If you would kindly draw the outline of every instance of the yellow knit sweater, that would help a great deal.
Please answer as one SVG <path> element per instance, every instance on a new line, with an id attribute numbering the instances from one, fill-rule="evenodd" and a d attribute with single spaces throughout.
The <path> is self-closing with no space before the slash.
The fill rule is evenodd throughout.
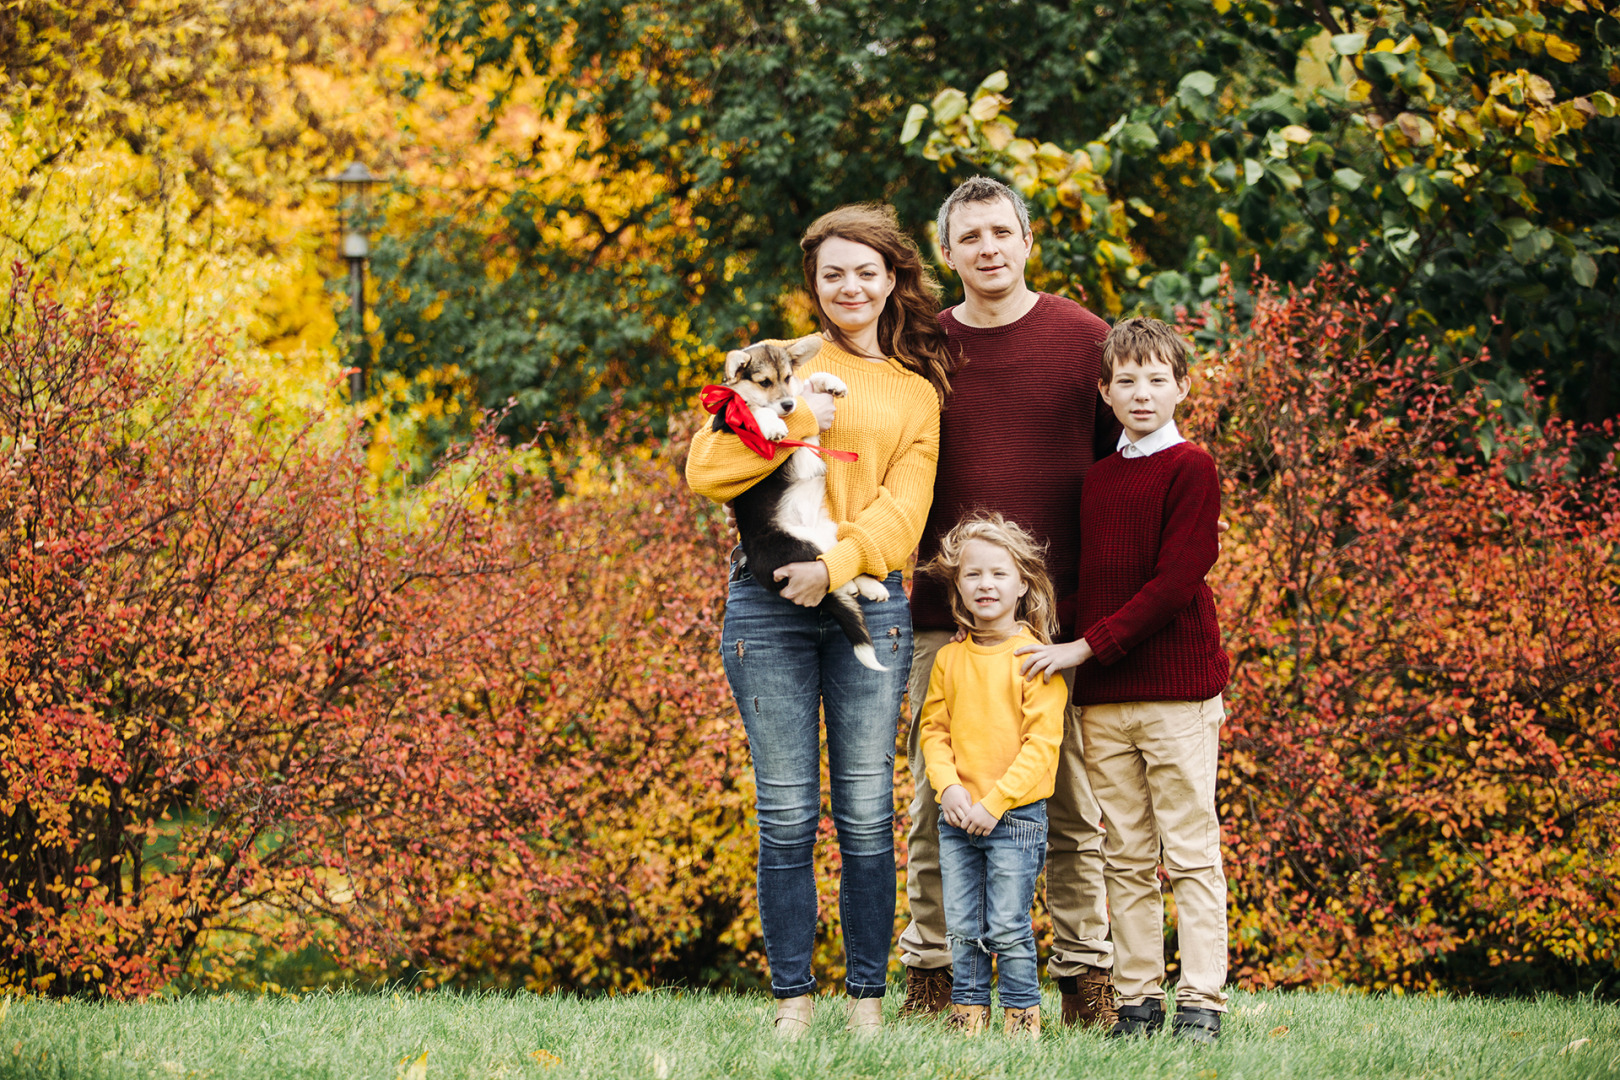
<path id="1" fill-rule="evenodd" d="M 936 656 L 920 720 L 920 737 L 928 778 L 937 796 L 952 784 L 960 784 L 997 819 L 1010 809 L 1048 797 L 1053 793 L 1068 696 L 1066 682 L 1060 677 L 1044 683 L 1039 677 L 1026 681 L 1019 672 L 1024 658 L 1013 655 L 1019 647 L 1040 644 L 1026 629 L 1007 641 L 986 647 L 970 639 L 945 645 Z"/>
<path id="2" fill-rule="evenodd" d="M 819 371 L 833 373 L 848 386 L 848 396 L 838 401 L 834 425 L 819 440 L 824 447 L 858 453 L 858 462 L 827 461 L 827 505 L 832 518 L 838 525 L 838 543 L 820 557 L 828 567 L 831 588 L 837 588 L 862 573 L 881 578 L 903 566 L 919 541 L 931 502 L 939 447 L 939 403 L 930 382 L 893 361 L 876 362 L 852 355 L 824 340 L 818 354 L 799 367 L 800 378 Z M 789 458 L 781 451 L 769 462 L 748 449 L 733 433 L 716 433 L 706 424 L 693 439 L 686 467 L 687 482 L 694 491 L 717 502 L 731 501 Z M 817 434 L 817 421 L 803 403 L 786 418 L 790 439 L 803 440 Z"/>

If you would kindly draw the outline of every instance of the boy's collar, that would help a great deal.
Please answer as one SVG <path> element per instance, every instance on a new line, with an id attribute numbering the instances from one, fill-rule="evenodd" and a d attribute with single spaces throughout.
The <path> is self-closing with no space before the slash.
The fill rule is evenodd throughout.
<path id="1" fill-rule="evenodd" d="M 1182 442 L 1186 441 L 1180 434 L 1173 418 L 1164 425 L 1133 443 L 1125 432 L 1121 433 L 1116 449 L 1128 457 L 1146 457 Z"/>

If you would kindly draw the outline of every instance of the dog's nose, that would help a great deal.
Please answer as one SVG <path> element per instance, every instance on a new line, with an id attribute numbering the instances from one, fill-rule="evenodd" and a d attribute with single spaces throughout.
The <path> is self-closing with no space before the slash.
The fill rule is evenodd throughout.
<path id="1" fill-rule="evenodd" d="M 796 398 L 785 398 L 779 402 L 778 407 L 781 414 L 785 416 L 793 412 L 796 407 Z"/>

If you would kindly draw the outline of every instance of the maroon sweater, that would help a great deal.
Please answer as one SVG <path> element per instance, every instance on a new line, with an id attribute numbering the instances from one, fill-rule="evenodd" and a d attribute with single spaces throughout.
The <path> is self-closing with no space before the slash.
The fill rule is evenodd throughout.
<path id="1" fill-rule="evenodd" d="M 1077 625 L 1096 656 L 1078 668 L 1073 700 L 1081 705 L 1164 700 L 1202 701 L 1221 693 L 1227 685 L 1230 661 L 1221 646 L 1212 591 L 1203 579 L 1217 558 L 1220 487 L 1215 464 L 1208 452 L 1185 441 L 1143 458 L 1127 458 L 1117 453 L 1097 462 L 1086 481 L 1080 515 L 1081 552 L 1077 601 Z"/>
<path id="2" fill-rule="evenodd" d="M 1097 457 L 1112 451 L 1121 428 L 1098 394 L 1101 346 L 1108 325 L 1073 301 L 1043 293 L 1029 312 L 1012 324 L 991 328 L 966 327 L 948 310 L 938 317 L 962 363 L 951 381 L 952 391 L 942 415 L 940 453 L 932 505 L 919 547 L 919 563 L 936 556 L 941 537 L 975 509 L 997 510 L 1048 544 L 1047 561 L 1058 598 L 1070 597 L 1075 589 L 1080 543 L 1074 525 L 1079 513 L 1082 482 Z M 932 630 L 954 629 L 945 583 L 925 576 L 916 580 L 911 600 L 914 627 Z M 1073 607 L 1060 605 L 1063 639 L 1072 639 Z"/>

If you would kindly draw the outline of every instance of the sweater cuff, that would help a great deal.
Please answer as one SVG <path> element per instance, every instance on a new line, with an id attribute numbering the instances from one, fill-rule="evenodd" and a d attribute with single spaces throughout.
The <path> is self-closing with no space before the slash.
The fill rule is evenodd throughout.
<path id="1" fill-rule="evenodd" d="M 817 558 L 827 565 L 829 576 L 829 591 L 835 590 L 848 583 L 859 574 L 861 562 L 859 547 L 853 542 L 842 541 Z"/>
<path id="2" fill-rule="evenodd" d="M 953 764 L 949 763 L 943 763 L 928 767 L 927 776 L 937 803 L 944 791 L 953 784 L 960 785 L 960 780 Z"/>
<path id="3" fill-rule="evenodd" d="M 999 820 L 1005 813 L 1015 805 L 1015 800 L 1003 792 L 999 785 L 994 788 L 980 801 L 982 806 L 993 816 Z"/>
<path id="4" fill-rule="evenodd" d="M 1108 619 L 1098 621 L 1081 636 L 1089 644 L 1098 663 L 1104 666 L 1110 666 L 1124 658 L 1125 652 L 1114 637 Z"/>

